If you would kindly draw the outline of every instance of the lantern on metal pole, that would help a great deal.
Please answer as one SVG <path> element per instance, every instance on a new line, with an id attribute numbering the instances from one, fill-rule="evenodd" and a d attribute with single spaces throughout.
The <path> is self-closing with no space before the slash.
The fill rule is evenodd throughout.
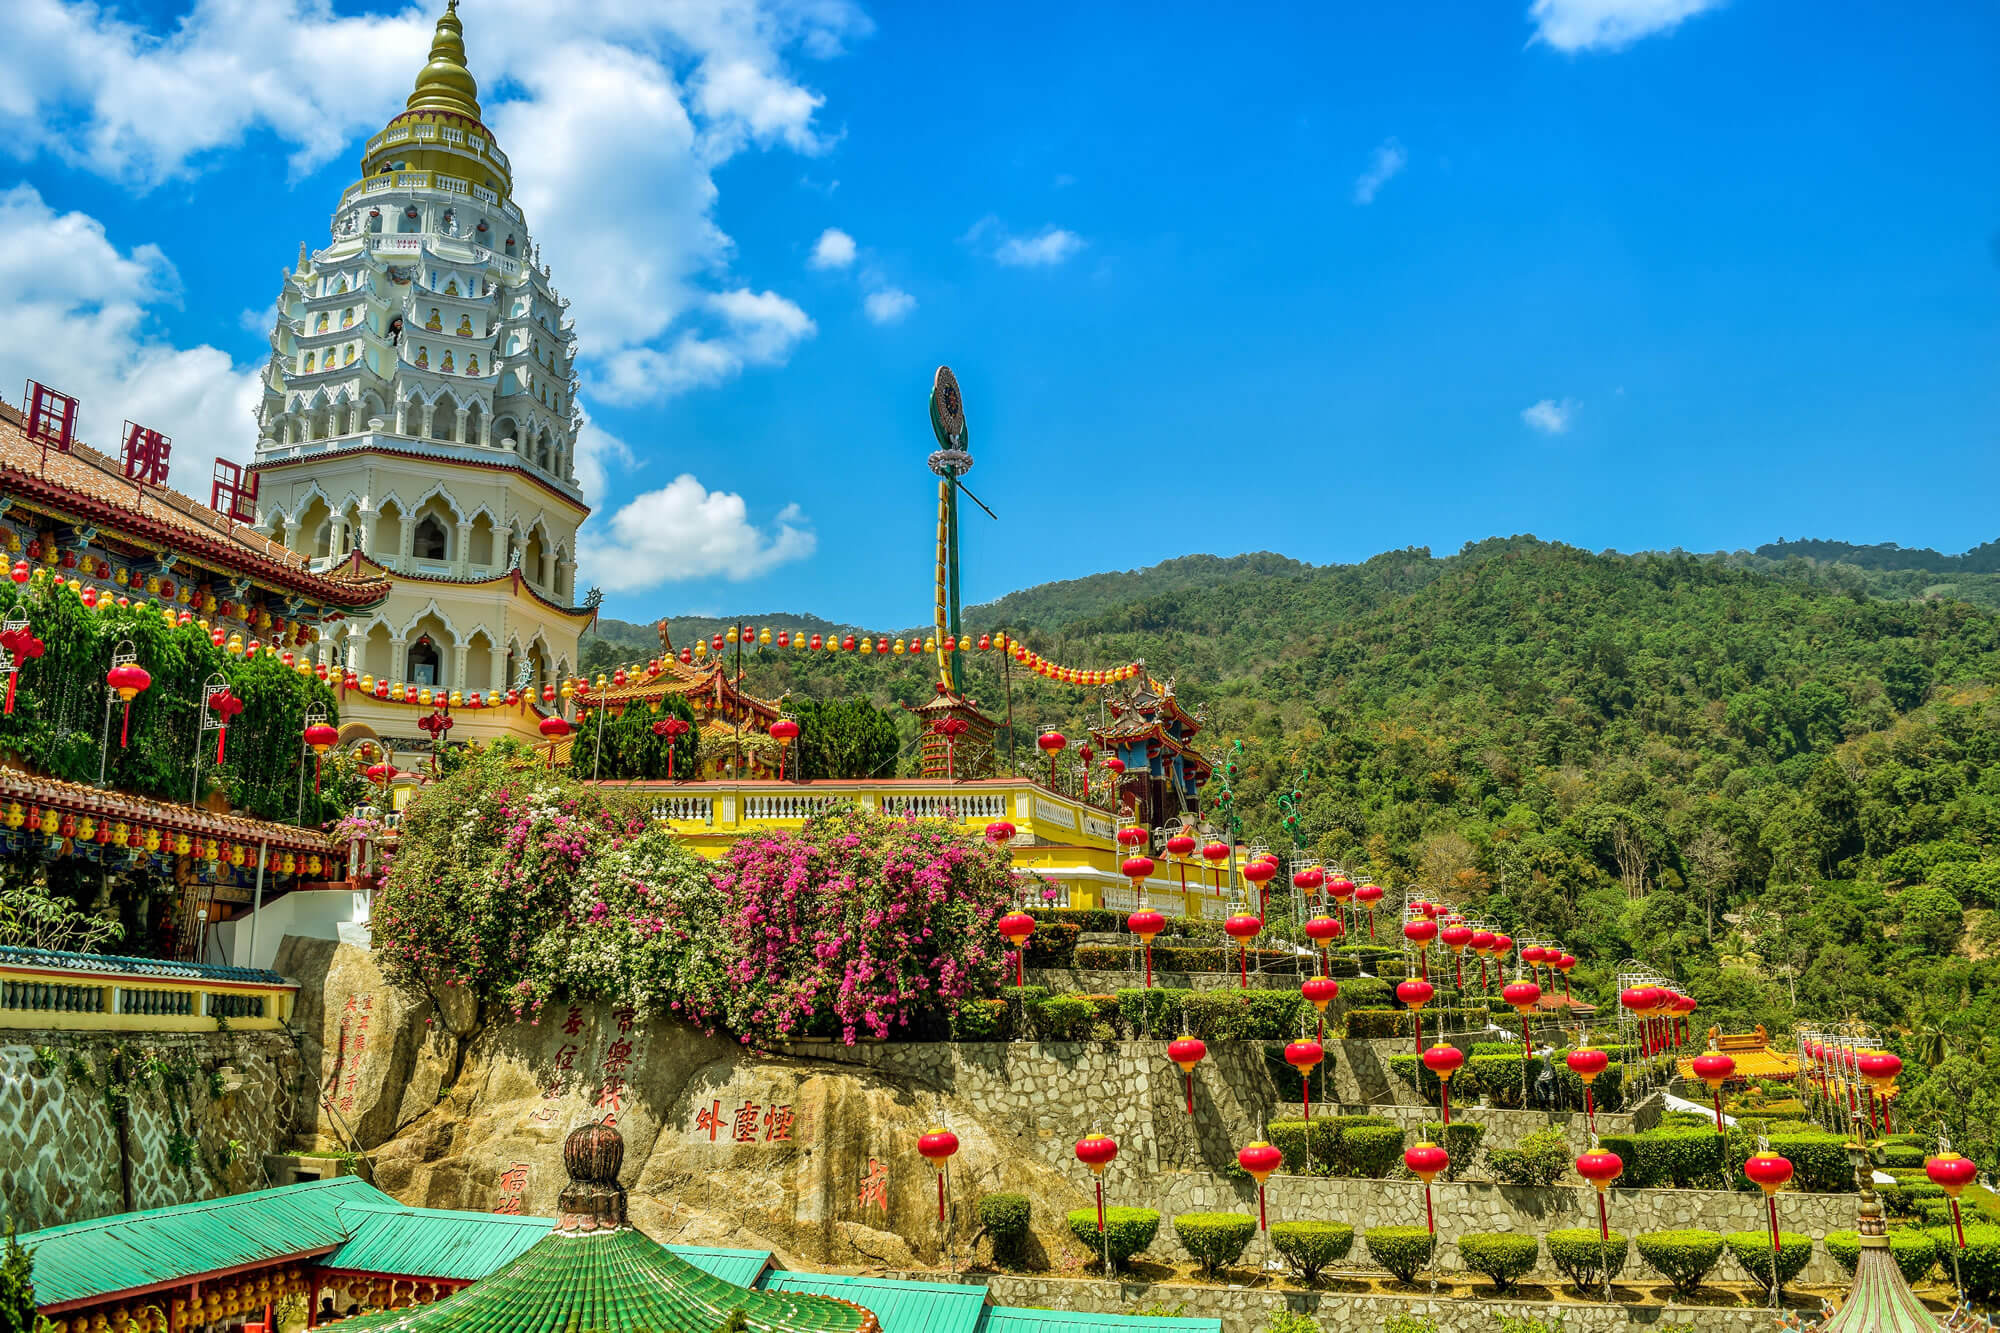
<path id="1" fill-rule="evenodd" d="M 1566 1065 L 1579 1079 L 1583 1085 L 1588 1131 L 1595 1136 L 1593 1086 L 1595 1078 L 1604 1072 L 1609 1062 L 1608 1052 L 1586 1046 L 1571 1051 L 1566 1057 Z"/>
<path id="2" fill-rule="evenodd" d="M 1871 1131 L 1876 1128 L 1876 1102 L 1879 1097 L 1881 1105 L 1882 1126 L 1880 1132 L 1889 1133 L 1894 1132 L 1888 1123 L 1889 1111 L 1889 1094 L 1902 1070 L 1902 1061 L 1896 1056 L 1884 1051 L 1870 1051 L 1860 1055 L 1856 1062 L 1858 1073 L 1866 1081 Z"/>
<path id="3" fill-rule="evenodd" d="M 790 714 L 784 714 L 771 724 L 769 732 L 772 738 L 780 743 L 778 781 L 785 781 L 786 759 L 801 731 L 800 723 Z M 949 738 L 948 740 L 948 781 L 949 777 Z"/>
<path id="4" fill-rule="evenodd" d="M 1435 1255 L 1435 1219 L 1432 1190 L 1434 1180 L 1449 1169 L 1450 1163 L 1448 1152 L 1442 1146 L 1425 1139 L 1405 1151 L 1404 1158 L 1406 1168 L 1423 1182 L 1427 1232 L 1431 1238 L 1433 1259 Z"/>
<path id="5" fill-rule="evenodd" d="M 936 1167 L 937 1177 L 938 1221 L 944 1222 L 946 1214 L 946 1175 L 949 1161 L 959 1148 L 958 1137 L 940 1125 L 920 1137 L 918 1147 L 919 1153 Z"/>
<path id="6" fill-rule="evenodd" d="M 1944 1190 L 1950 1205 L 1956 1245 L 1952 1253 L 1954 1284 L 1958 1290 L 1960 1301 L 1964 1301 L 1964 1290 L 1960 1273 L 1960 1256 L 1967 1246 L 1960 1211 L 1959 1198 L 1964 1188 L 1976 1179 L 1978 1172 L 1977 1163 L 1951 1150 L 1947 1142 L 1940 1136 L 1940 1152 L 1925 1161 L 1926 1174 L 1930 1181 Z"/>
<path id="7" fill-rule="evenodd" d="M 1429 944 L 1438 936 L 1439 928 L 1434 919 L 1422 914 L 1405 922 L 1402 929 L 1405 938 L 1416 951 L 1420 968 L 1420 978 L 1428 981 L 1427 956 Z"/>
<path id="8" fill-rule="evenodd" d="M 1168 1044 L 1168 1058 L 1181 1069 L 1185 1078 L 1187 1111 L 1190 1116 L 1194 1115 L 1193 1094 L 1193 1070 L 1208 1053 L 1204 1042 L 1191 1036 L 1185 1035 Z"/>
<path id="9" fill-rule="evenodd" d="M 1424 1050 L 1421 1011 L 1434 997 L 1435 987 L 1426 980 L 1418 979 L 1409 979 L 1397 984 L 1396 996 L 1412 1014 L 1417 1054 Z"/>
<path id="10" fill-rule="evenodd" d="M 1105 1169 L 1116 1156 L 1118 1144 L 1108 1136 L 1092 1132 L 1075 1144 L 1075 1156 L 1094 1174 L 1098 1233 L 1103 1246 L 1106 1277 L 1111 1275 L 1112 1267 L 1105 1225 L 1105 1207 L 1102 1175 Z"/>
<path id="11" fill-rule="evenodd" d="M 1576 1158 L 1575 1165 L 1576 1172 L 1594 1187 L 1597 1197 L 1597 1209 L 1600 1223 L 1601 1265 L 1603 1273 L 1605 1299 L 1609 1301 L 1611 1268 L 1609 1260 L 1609 1233 L 1606 1194 L 1612 1183 L 1622 1174 L 1623 1162 L 1617 1154 L 1597 1146 Z"/>
<path id="12" fill-rule="evenodd" d="M 1284 1051 L 1284 1060 L 1300 1075 L 1302 1086 L 1302 1102 L 1304 1110 L 1304 1119 L 1309 1123 L 1311 1119 L 1310 1081 L 1313 1072 L 1325 1057 L 1324 1047 L 1316 1040 L 1298 1040 L 1288 1044 Z"/>
<path id="13" fill-rule="evenodd" d="M 123 702 L 124 710 L 121 726 L 121 749 L 128 747 L 130 710 L 132 700 L 152 684 L 150 673 L 137 664 L 135 648 L 131 640 L 122 640 L 114 648 L 106 681 L 107 688 L 105 714 L 101 737 L 99 787 L 104 786 L 108 759 L 108 728 L 113 701 Z"/>
<path id="14" fill-rule="evenodd" d="M 1060 730 L 1052 726 L 1041 728 L 1036 744 L 1049 759 L 1049 788 L 1052 793 L 1056 791 L 1056 771 L 1057 757 L 1067 745 L 1067 739 Z"/>
<path id="15" fill-rule="evenodd" d="M 1301 984 L 1301 994 L 1316 1011 L 1318 1018 L 1318 1029 L 1315 1039 L 1323 1042 L 1325 1035 L 1325 1015 L 1328 1004 L 1339 995 L 1338 983 L 1326 976 L 1310 977 Z"/>
<path id="16" fill-rule="evenodd" d="M 1344 935 L 1344 928 L 1338 920 L 1325 915 L 1318 915 L 1307 920 L 1304 926 L 1304 932 L 1313 945 L 1321 951 L 1323 972 L 1330 972 L 1330 945 Z"/>
<path id="17" fill-rule="evenodd" d="M 1017 963 L 1017 986 L 1025 986 L 1024 960 L 1025 946 L 1035 927 L 1035 919 L 1023 912 L 1013 912 L 1001 917 L 997 923 L 998 934 L 1016 951 Z"/>
<path id="18" fill-rule="evenodd" d="M 1532 1017 L 1539 1004 L 1541 988 L 1534 982 L 1514 982 L 1503 988 L 1502 1000 L 1515 1009 L 1521 1020 L 1523 1040 L 1522 1081 L 1522 1106 L 1528 1106 L 1528 1073 L 1532 1057 Z"/>
<path id="19" fill-rule="evenodd" d="M 1722 1106 L 1722 1088 L 1735 1074 L 1735 1062 L 1732 1056 L 1718 1052 L 1710 1052 L 1694 1058 L 1691 1062 L 1691 1070 L 1712 1092 L 1716 1131 L 1719 1135 L 1726 1132 Z"/>
<path id="20" fill-rule="evenodd" d="M 1354 892 L 1354 897 L 1357 904 L 1365 908 L 1368 914 L 1369 938 L 1372 942 L 1376 938 L 1375 921 L 1376 906 L 1384 895 L 1384 890 L 1378 885 L 1371 883 L 1363 883 Z"/>
<path id="21" fill-rule="evenodd" d="M 1166 922 L 1163 914 L 1148 908 L 1143 908 L 1128 915 L 1128 929 L 1143 943 L 1145 988 L 1151 989 L 1151 940 L 1165 928 Z M 1136 889 L 1143 884 L 1146 875 L 1150 875 L 1153 863 L 1149 857 L 1127 857 L 1123 864 L 1125 873 L 1132 877 Z M 1144 870 L 1135 870 L 1135 863 L 1143 863 Z"/>
<path id="22" fill-rule="evenodd" d="M 1259 1230 L 1268 1230 L 1265 1189 L 1267 1180 L 1283 1163 L 1282 1152 L 1270 1143 L 1260 1140 L 1247 1144 L 1237 1155 L 1239 1166 L 1258 1184 Z"/>
<path id="23" fill-rule="evenodd" d="M 1760 1188 L 1766 1197 L 1771 1247 L 1771 1303 L 1775 1310 L 1780 1295 L 1781 1273 L 1779 1265 L 1780 1235 L 1775 1197 L 1780 1188 L 1791 1179 L 1794 1171 L 1793 1164 L 1785 1157 L 1768 1151 L 1768 1141 L 1760 1140 L 1760 1151 L 1746 1160 L 1743 1169 L 1745 1176 Z"/>
<path id="24" fill-rule="evenodd" d="M 1438 1080 L 1440 1087 L 1442 1115 L 1442 1123 L 1448 1126 L 1451 1122 L 1449 1088 L 1451 1078 L 1465 1062 L 1465 1056 L 1458 1048 L 1448 1043 L 1440 1041 L 1423 1051 L 1421 1058 L 1424 1065 Z"/>
<path id="25" fill-rule="evenodd" d="M 1249 942 L 1261 933 L 1262 921 L 1258 916 L 1240 913 L 1230 916 L 1224 923 L 1225 932 L 1239 943 L 1240 969 L 1240 989 L 1247 990 L 1247 950 Z"/>
<path id="26" fill-rule="evenodd" d="M 1441 928 L 1438 933 L 1439 940 L 1450 953 L 1453 960 L 1454 986 L 1457 989 L 1463 990 L 1462 959 L 1463 953 L 1473 940 L 1475 932 L 1460 920 Z"/>

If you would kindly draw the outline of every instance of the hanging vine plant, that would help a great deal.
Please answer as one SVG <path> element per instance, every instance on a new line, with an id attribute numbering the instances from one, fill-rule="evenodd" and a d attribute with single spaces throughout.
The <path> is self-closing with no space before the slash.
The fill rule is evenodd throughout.
<path id="1" fill-rule="evenodd" d="M 101 768 L 108 787 L 181 803 L 221 787 L 235 809 L 267 819 L 320 824 L 338 816 L 353 795 L 339 781 L 313 792 L 303 735 L 307 710 L 315 704 L 337 723 L 337 704 L 327 684 L 269 657 L 235 658 L 216 646 L 197 624 L 169 626 L 158 605 L 119 607 L 107 599 L 90 609 L 65 585 L 46 580 L 38 570 L 36 579 L 14 593 L 12 615 L 26 618 L 45 647 L 42 655 L 19 662 L 16 709 L 0 716 L 0 750 L 31 770 L 65 780 L 94 784 Z M 203 682 L 218 673 L 245 707 L 231 722 L 225 762 L 214 764 L 214 737 L 210 735 L 197 780 Z M 107 679 L 113 648 L 129 640 L 151 683 L 132 698 L 126 744 L 119 744 L 124 703 L 115 699 L 107 716 Z"/>

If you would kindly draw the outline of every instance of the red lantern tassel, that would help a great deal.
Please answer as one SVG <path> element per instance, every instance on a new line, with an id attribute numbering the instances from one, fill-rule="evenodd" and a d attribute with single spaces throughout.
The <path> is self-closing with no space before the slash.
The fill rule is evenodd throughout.
<path id="1" fill-rule="evenodd" d="M 4 709 L 5 714 L 11 715 L 14 708 L 18 671 L 10 671 Z"/>
<path id="2" fill-rule="evenodd" d="M 226 739 L 226 725 L 218 730 L 218 744 L 216 758 L 216 762 L 219 766 L 223 762 Z"/>
<path id="3" fill-rule="evenodd" d="M 945 1178 L 942 1170 L 937 1175 L 938 1210 L 938 1218 L 941 1223 L 945 1220 Z"/>
<path id="4" fill-rule="evenodd" d="M 128 748 L 130 705 L 131 701 L 128 697 L 124 702 L 123 718 L 121 724 L 121 749 Z"/>

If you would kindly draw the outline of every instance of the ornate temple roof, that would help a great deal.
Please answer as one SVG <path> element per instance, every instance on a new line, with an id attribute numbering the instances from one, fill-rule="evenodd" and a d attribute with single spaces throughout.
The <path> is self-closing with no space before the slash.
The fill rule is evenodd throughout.
<path id="1" fill-rule="evenodd" d="M 313 573 L 305 556 L 171 488 L 143 484 L 124 475 L 120 462 L 84 443 L 75 443 L 70 452 L 45 451 L 27 438 L 20 410 L 0 401 L 0 491 L 75 522 L 96 525 L 151 550 L 174 549 L 233 576 L 247 576 L 276 590 L 344 610 L 370 609 L 389 594 L 389 580 L 370 573 L 346 572 Z"/>
<path id="2" fill-rule="evenodd" d="M 1872 1193 L 1864 1196 L 1859 1226 L 1859 1256 L 1852 1287 L 1840 1310 L 1822 1326 L 1821 1333 L 1940 1333 L 1943 1327 L 1913 1293 L 1893 1260 L 1878 1201 Z"/>
<path id="3" fill-rule="evenodd" d="M 434 1303 L 385 1311 L 328 1325 L 350 1333 L 403 1333 L 552 1333 L 585 1329 L 598 1333 L 712 1333 L 740 1309 L 753 1333 L 822 1329 L 828 1333 L 881 1333 L 876 1315 L 851 1302 L 826 1296 L 743 1287 L 706 1273 L 633 1228 L 627 1219 L 626 1192 L 616 1179 L 623 1157 L 623 1142 L 614 1126 L 590 1123 L 572 1132 L 563 1149 L 570 1180 L 560 1197 L 558 1227 L 488 1277 Z"/>

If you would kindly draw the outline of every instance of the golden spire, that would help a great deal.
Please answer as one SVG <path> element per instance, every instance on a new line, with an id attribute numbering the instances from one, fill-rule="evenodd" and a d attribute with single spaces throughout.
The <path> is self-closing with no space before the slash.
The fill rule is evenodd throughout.
<path id="1" fill-rule="evenodd" d="M 440 111 L 456 113 L 477 120 L 480 115 L 476 81 L 466 66 L 462 26 L 456 12 L 457 0 L 447 0 L 446 12 L 438 19 L 428 62 L 418 76 L 414 90 L 406 104 L 408 111 Z"/>

